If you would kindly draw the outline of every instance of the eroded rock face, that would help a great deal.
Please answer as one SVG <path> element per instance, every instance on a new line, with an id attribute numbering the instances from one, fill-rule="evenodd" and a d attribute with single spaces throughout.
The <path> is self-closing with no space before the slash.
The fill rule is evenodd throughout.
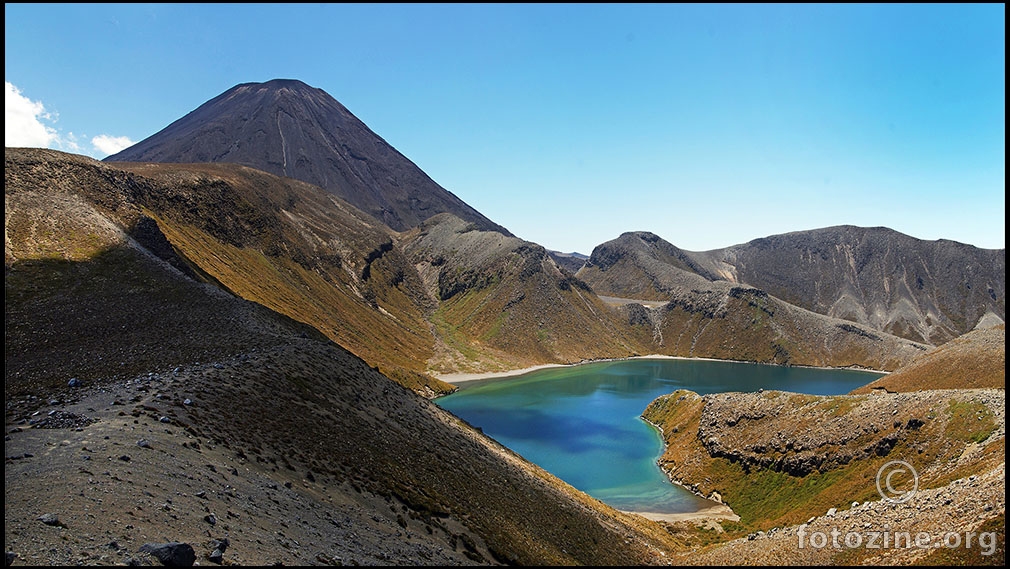
<path id="1" fill-rule="evenodd" d="M 702 266 L 730 266 L 738 282 L 749 284 L 803 308 L 822 314 L 851 321 L 918 342 L 938 345 L 970 331 L 984 318 L 1005 320 L 1005 249 L 984 249 L 948 240 L 925 241 L 883 227 L 871 228 L 839 226 L 772 236 L 723 249 L 703 253 Z"/>
<path id="2" fill-rule="evenodd" d="M 935 391 L 918 393 L 854 395 L 823 397 L 780 392 L 718 394 L 705 396 L 697 438 L 712 457 L 721 457 L 740 464 L 747 470 L 766 468 L 800 477 L 815 471 L 826 472 L 855 461 L 877 456 L 887 456 L 896 445 L 934 420 L 946 420 L 944 414 L 951 405 L 952 394 Z M 966 401 L 983 405 L 997 415 L 1003 399 L 999 390 L 964 395 Z"/>
<path id="3" fill-rule="evenodd" d="M 630 232 L 598 246 L 578 274 L 601 295 L 648 300 L 673 299 L 683 302 L 686 291 L 722 290 L 716 285 L 744 285 L 816 314 L 847 321 L 919 343 L 938 345 L 978 327 L 998 325 L 1005 320 L 1005 249 L 989 250 L 947 240 L 925 241 L 885 228 L 839 226 L 759 238 L 744 244 L 703 252 L 684 251 L 650 233 Z"/>

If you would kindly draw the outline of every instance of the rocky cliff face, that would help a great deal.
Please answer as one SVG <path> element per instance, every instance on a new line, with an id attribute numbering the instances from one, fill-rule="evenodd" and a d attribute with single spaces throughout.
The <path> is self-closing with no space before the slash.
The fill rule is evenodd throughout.
<path id="1" fill-rule="evenodd" d="M 885 228 L 864 228 L 842 226 L 767 237 L 729 248 L 704 252 L 682 251 L 652 233 L 632 232 L 597 247 L 579 275 L 600 294 L 645 300 L 665 300 L 691 289 L 704 290 L 723 282 L 755 287 L 782 301 L 824 316 L 845 320 L 920 343 L 937 345 L 979 327 L 990 327 L 1005 320 L 1005 250 L 986 250 L 950 241 L 925 242 Z"/>
<path id="2" fill-rule="evenodd" d="M 642 415 L 662 429 L 666 447 L 659 464 L 671 477 L 698 493 L 725 501 L 741 519 L 743 537 L 677 558 L 687 564 L 738 564 L 742 558 L 757 564 L 906 564 L 940 552 L 934 547 L 923 548 L 815 547 L 799 547 L 800 535 L 837 530 L 843 538 L 849 532 L 871 532 L 931 532 L 934 540 L 950 532 L 991 531 L 993 544 L 1004 543 L 1005 487 L 1005 393 L 999 389 L 951 389 L 894 394 L 881 393 L 824 397 L 782 392 L 729 393 L 701 396 L 685 390 L 657 398 Z M 916 489 L 908 503 L 888 503 L 877 489 L 876 475 L 897 459 L 916 469 Z M 960 543 L 956 551 L 939 553 L 935 559 L 974 559 L 976 563 L 1000 565 L 999 557 L 986 557 Z M 908 469 L 901 484 L 892 486 L 904 491 L 913 489 Z"/>
<path id="3" fill-rule="evenodd" d="M 855 322 L 919 342 L 937 345 L 970 331 L 980 324 L 991 325 L 1005 320 L 1005 250 L 987 250 L 947 240 L 924 241 L 884 228 L 866 228 L 841 226 L 767 237 L 724 249 L 694 255 L 703 274 L 755 286 L 788 302 L 815 312 Z"/>
<path id="4" fill-rule="evenodd" d="M 236 163 L 310 183 L 326 189 L 398 231 L 405 230 L 438 213 L 450 212 L 482 228 L 510 234 L 433 181 L 416 165 L 387 143 L 326 92 L 295 80 L 273 80 L 263 83 L 240 84 L 217 96 L 159 132 L 129 148 L 106 158 L 107 162 Z"/>
<path id="5" fill-rule="evenodd" d="M 842 367 L 856 366 L 887 370 L 896 368 L 923 351 L 926 347 L 865 326 L 830 317 L 797 307 L 760 289 L 717 277 L 702 257 L 676 248 L 652 233 L 625 233 L 613 241 L 598 246 L 579 274 L 600 295 L 653 301 L 651 308 L 627 302 L 619 309 L 655 352 L 671 355 L 752 361 L 767 363 Z"/>

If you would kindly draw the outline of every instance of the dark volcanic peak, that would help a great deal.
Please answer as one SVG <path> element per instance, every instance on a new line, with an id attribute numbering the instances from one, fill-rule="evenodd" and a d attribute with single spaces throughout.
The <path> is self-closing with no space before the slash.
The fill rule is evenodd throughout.
<path id="1" fill-rule="evenodd" d="M 237 163 L 320 186 L 379 219 L 395 230 L 402 231 L 415 226 L 435 214 L 449 212 L 483 229 L 510 233 L 437 184 L 412 162 L 371 130 L 340 103 L 324 91 L 297 80 L 276 79 L 263 83 L 245 83 L 236 86 L 209 101 L 154 135 L 119 153 L 107 157 L 105 161 L 191 163 L 218 162 Z"/>

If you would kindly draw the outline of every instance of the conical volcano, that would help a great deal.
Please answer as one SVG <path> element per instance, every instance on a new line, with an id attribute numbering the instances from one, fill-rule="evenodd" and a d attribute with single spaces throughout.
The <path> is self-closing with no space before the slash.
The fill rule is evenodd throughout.
<path id="1" fill-rule="evenodd" d="M 435 182 L 413 163 L 370 129 L 328 93 L 297 80 L 276 79 L 267 82 L 240 84 L 219 95 L 145 140 L 105 159 L 107 161 L 189 163 L 224 162 L 237 163 L 320 186 L 377 218 L 394 230 L 401 231 L 414 227 L 437 213 L 451 213 L 483 229 L 512 235 Z"/>

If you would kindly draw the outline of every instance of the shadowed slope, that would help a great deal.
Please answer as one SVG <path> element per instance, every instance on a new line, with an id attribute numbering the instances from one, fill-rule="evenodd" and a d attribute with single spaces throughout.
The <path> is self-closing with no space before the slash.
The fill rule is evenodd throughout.
<path id="1" fill-rule="evenodd" d="M 399 231 L 415 226 L 429 217 L 442 212 L 452 213 L 484 229 L 509 233 L 433 181 L 413 163 L 373 132 L 342 105 L 323 90 L 311 87 L 300 81 L 276 79 L 268 82 L 240 84 L 217 96 L 155 134 L 127 149 L 108 157 L 107 161 L 194 163 L 223 162 L 242 164 L 281 176 L 291 177 L 322 187 Z"/>
<path id="2" fill-rule="evenodd" d="M 311 325 L 414 390 L 431 394 L 453 389 L 424 374 L 424 361 L 431 355 L 433 342 L 422 312 L 428 299 L 412 266 L 394 246 L 387 227 L 317 187 L 240 166 L 225 164 L 108 164 L 53 151 L 7 149 L 6 156 L 8 187 L 28 196 L 40 188 L 63 188 L 72 199 L 88 201 L 113 211 L 142 240 L 149 234 L 160 242 L 155 249 L 178 266 L 247 300 L 251 300 Z"/>

